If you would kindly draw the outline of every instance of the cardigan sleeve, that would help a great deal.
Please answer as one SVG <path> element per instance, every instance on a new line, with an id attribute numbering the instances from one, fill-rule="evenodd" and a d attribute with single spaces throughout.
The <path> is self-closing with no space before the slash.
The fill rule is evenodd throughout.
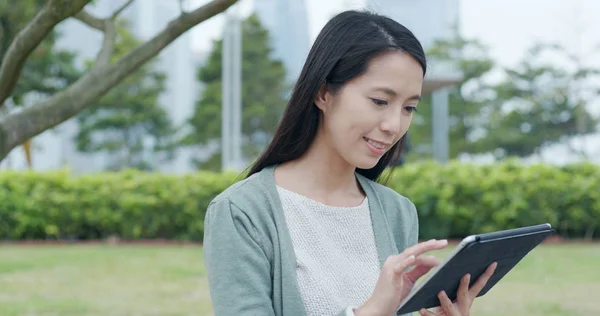
<path id="1" fill-rule="evenodd" d="M 410 213 L 412 221 L 409 231 L 410 231 L 409 235 L 407 239 L 407 247 L 410 247 L 417 244 L 419 239 L 419 224 L 418 213 L 415 205 L 412 201 L 408 201 Z"/>
<path id="2" fill-rule="evenodd" d="M 266 316 L 275 315 L 271 298 L 272 289 L 270 261 L 262 247 L 260 239 L 250 219 L 238 208 L 227 199 L 213 201 L 208 208 L 205 219 L 204 244 L 204 257 L 211 299 L 215 315 L 262 315 Z"/>

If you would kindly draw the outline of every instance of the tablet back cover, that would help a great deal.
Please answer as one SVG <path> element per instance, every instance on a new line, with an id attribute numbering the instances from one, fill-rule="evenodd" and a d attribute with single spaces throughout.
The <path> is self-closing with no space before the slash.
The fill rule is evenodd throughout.
<path id="1" fill-rule="evenodd" d="M 422 308 L 433 308 L 441 305 L 437 295 L 443 289 L 451 300 L 455 302 L 461 278 L 467 273 L 471 274 L 470 287 L 477 281 L 478 277 L 484 273 L 488 266 L 494 262 L 498 263 L 495 272 L 477 297 L 485 295 L 495 285 L 531 251 L 554 231 L 546 227 L 542 232 L 536 225 L 535 229 L 524 230 L 520 236 L 510 236 L 504 232 L 498 232 L 479 235 L 476 241 L 468 245 L 457 254 L 454 258 L 438 271 L 434 277 L 426 284 L 405 304 L 397 311 L 398 315 L 417 311 Z"/>

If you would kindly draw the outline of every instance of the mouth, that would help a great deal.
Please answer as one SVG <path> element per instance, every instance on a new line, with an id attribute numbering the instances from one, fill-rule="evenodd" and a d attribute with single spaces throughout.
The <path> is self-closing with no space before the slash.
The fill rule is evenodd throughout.
<path id="1" fill-rule="evenodd" d="M 391 144 L 378 141 L 366 137 L 362 137 L 368 144 L 374 153 L 379 154 L 385 153 L 385 151 L 391 146 L 389 145 Z"/>

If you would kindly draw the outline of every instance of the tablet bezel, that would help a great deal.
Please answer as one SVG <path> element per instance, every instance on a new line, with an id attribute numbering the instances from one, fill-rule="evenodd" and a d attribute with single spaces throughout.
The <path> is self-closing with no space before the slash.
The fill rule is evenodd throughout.
<path id="1" fill-rule="evenodd" d="M 402 308 L 413 299 L 426 284 L 436 276 L 437 272 L 441 270 L 461 253 L 461 251 L 472 245 L 479 243 L 484 243 L 506 239 L 522 237 L 529 235 L 547 234 L 541 241 L 534 245 L 530 251 L 539 245 L 547 237 L 555 231 L 549 223 L 536 225 L 523 227 L 512 229 L 486 233 L 470 235 L 463 239 L 443 262 L 432 270 L 423 281 L 413 287 L 413 288 L 409 294 L 402 302 L 397 311 L 397 315 L 414 312 L 415 311 L 402 311 Z M 478 297 L 482 296 L 488 292 L 489 288 L 488 289 L 479 293 Z M 495 261 L 490 261 L 488 265 L 492 264 Z M 492 287 L 500 281 L 500 278 Z M 512 268 L 505 273 L 508 274 Z M 524 254 L 523 257 L 527 255 L 528 254 Z M 473 282 L 477 280 L 470 280 Z"/>

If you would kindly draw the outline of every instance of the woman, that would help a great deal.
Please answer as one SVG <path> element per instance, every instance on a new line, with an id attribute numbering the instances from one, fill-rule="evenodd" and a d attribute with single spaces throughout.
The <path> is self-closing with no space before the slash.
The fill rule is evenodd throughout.
<path id="1" fill-rule="evenodd" d="M 418 220 L 414 204 L 396 192 L 376 182 L 386 166 L 394 165 L 401 153 L 403 141 L 420 98 L 426 67 L 424 51 L 419 42 L 409 30 L 389 18 L 366 12 L 347 11 L 336 16 L 324 27 L 313 45 L 272 142 L 252 167 L 247 178 L 231 186 L 212 201 L 206 213 L 204 247 L 206 267 L 215 315 L 393 315 L 417 279 L 439 263 L 428 251 L 442 249 L 448 243 L 434 240 L 418 244 Z M 468 275 L 461 284 L 459 299 L 454 304 L 441 292 L 440 297 L 443 306 L 433 311 L 421 310 L 421 315 L 468 316 L 472 302 L 493 271 L 492 267 L 469 289 Z"/>

